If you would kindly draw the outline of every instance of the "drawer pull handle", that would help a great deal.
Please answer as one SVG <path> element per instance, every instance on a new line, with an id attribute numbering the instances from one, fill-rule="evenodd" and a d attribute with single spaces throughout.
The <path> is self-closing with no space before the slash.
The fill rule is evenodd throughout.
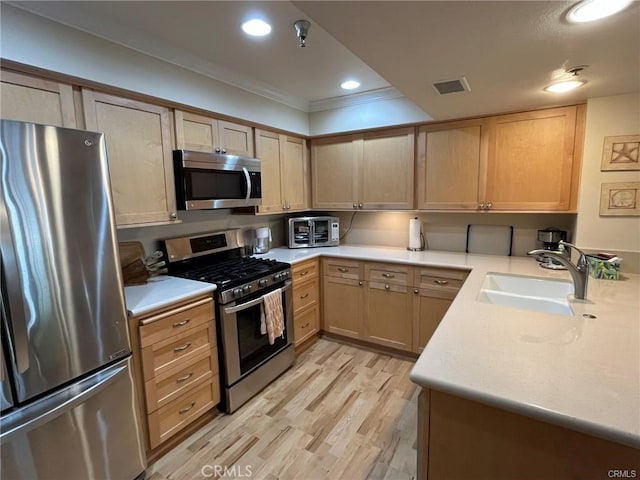
<path id="1" fill-rule="evenodd" d="M 190 319 L 185 319 L 185 320 L 178 322 L 172 324 L 173 328 L 178 328 L 183 326 L 189 323 L 190 321 Z"/>
<path id="2" fill-rule="evenodd" d="M 190 403 L 190 405 L 181 409 L 180 409 L 178 413 L 181 415 L 186 413 L 192 409 L 196 404 L 196 402 L 194 401 Z"/>
<path id="3" fill-rule="evenodd" d="M 339 271 L 343 273 L 347 272 L 350 270 L 347 268 L 339 267 L 338 270 Z"/>
<path id="4" fill-rule="evenodd" d="M 394 274 L 384 273 L 381 275 L 386 278 L 394 278 L 395 276 Z"/>
<path id="5" fill-rule="evenodd" d="M 310 272 L 307 270 L 303 271 L 305 272 L 300 272 L 300 276 L 304 276 L 308 274 Z"/>
<path id="6" fill-rule="evenodd" d="M 310 324 L 310 322 L 307 322 L 303 327 L 302 325 L 302 329 L 307 328 Z"/>
<path id="7" fill-rule="evenodd" d="M 438 285 L 445 286 L 443 285 L 448 285 L 449 282 L 445 280 L 434 280 L 433 282 Z"/>
<path id="8" fill-rule="evenodd" d="M 191 346 L 191 342 L 189 342 L 179 347 L 174 348 L 174 352 L 178 352 L 183 351 L 190 347 Z"/>
<path id="9" fill-rule="evenodd" d="M 390 287 L 387 283 L 384 288 L 387 290 L 391 289 L 390 288 Z"/>
<path id="10" fill-rule="evenodd" d="M 303 299 L 308 297 L 309 295 L 309 293 L 305 293 L 304 295 L 300 295 L 300 299 Z"/>
<path id="11" fill-rule="evenodd" d="M 193 376 L 193 372 L 190 373 L 184 376 L 180 377 L 176 379 L 176 383 L 182 383 L 186 381 Z"/>

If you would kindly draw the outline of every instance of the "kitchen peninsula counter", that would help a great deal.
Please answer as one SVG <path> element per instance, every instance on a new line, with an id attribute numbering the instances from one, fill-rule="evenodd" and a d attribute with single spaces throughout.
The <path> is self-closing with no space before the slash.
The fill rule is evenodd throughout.
<path id="1" fill-rule="evenodd" d="M 589 279 L 587 301 L 570 298 L 574 316 L 542 313 L 480 302 L 476 300 L 486 274 L 492 272 L 570 280 L 569 272 L 541 269 L 533 258 L 485 255 L 429 251 L 413 252 L 398 248 L 344 245 L 310 249 L 276 248 L 261 256 L 295 264 L 319 256 L 328 256 L 360 260 L 467 269 L 470 274 L 412 371 L 411 379 L 420 386 L 440 391 L 636 448 L 640 446 L 640 276 L 629 274 L 619 281 Z"/>

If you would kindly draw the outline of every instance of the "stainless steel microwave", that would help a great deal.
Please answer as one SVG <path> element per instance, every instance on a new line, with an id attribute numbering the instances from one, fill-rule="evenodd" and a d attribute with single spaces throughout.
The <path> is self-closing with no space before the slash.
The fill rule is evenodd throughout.
<path id="1" fill-rule="evenodd" d="M 256 206 L 261 204 L 261 169 L 260 160 L 232 155 L 181 150 L 175 150 L 173 155 L 175 186 L 177 201 L 177 208 L 181 210 L 192 210 Z"/>
<path id="2" fill-rule="evenodd" d="M 312 247 L 335 246 L 339 245 L 339 217 L 325 217 L 317 216 L 315 217 L 301 217 L 289 219 L 288 238 L 288 248 L 307 248 Z"/>

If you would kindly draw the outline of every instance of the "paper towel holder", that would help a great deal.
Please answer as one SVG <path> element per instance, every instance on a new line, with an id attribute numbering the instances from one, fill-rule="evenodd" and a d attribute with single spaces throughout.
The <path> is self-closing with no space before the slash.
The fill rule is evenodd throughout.
<path id="1" fill-rule="evenodd" d="M 424 251 L 425 249 L 425 238 L 421 227 L 420 230 L 420 247 L 414 248 L 413 248 L 409 246 L 407 248 L 408 251 Z M 414 217 L 415 220 L 418 220 L 418 217 Z"/>

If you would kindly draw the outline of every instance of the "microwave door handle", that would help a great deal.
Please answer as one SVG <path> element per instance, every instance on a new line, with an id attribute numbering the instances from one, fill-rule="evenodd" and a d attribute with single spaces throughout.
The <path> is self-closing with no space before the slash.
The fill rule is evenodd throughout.
<path id="1" fill-rule="evenodd" d="M 246 181 L 247 191 L 245 201 L 245 203 L 248 203 L 250 199 L 252 185 L 251 184 L 251 179 L 248 171 L 246 167 L 242 167 L 242 170 L 245 176 Z"/>
<path id="2" fill-rule="evenodd" d="M 264 295 L 255 299 L 245 303 L 240 304 L 236 306 L 224 308 L 224 312 L 227 314 L 232 314 L 237 312 L 243 310 L 250 308 L 259 304 L 263 302 Z M 285 286 L 281 288 L 282 293 L 292 287 L 291 286 L 292 282 L 289 280 L 285 282 Z"/>

